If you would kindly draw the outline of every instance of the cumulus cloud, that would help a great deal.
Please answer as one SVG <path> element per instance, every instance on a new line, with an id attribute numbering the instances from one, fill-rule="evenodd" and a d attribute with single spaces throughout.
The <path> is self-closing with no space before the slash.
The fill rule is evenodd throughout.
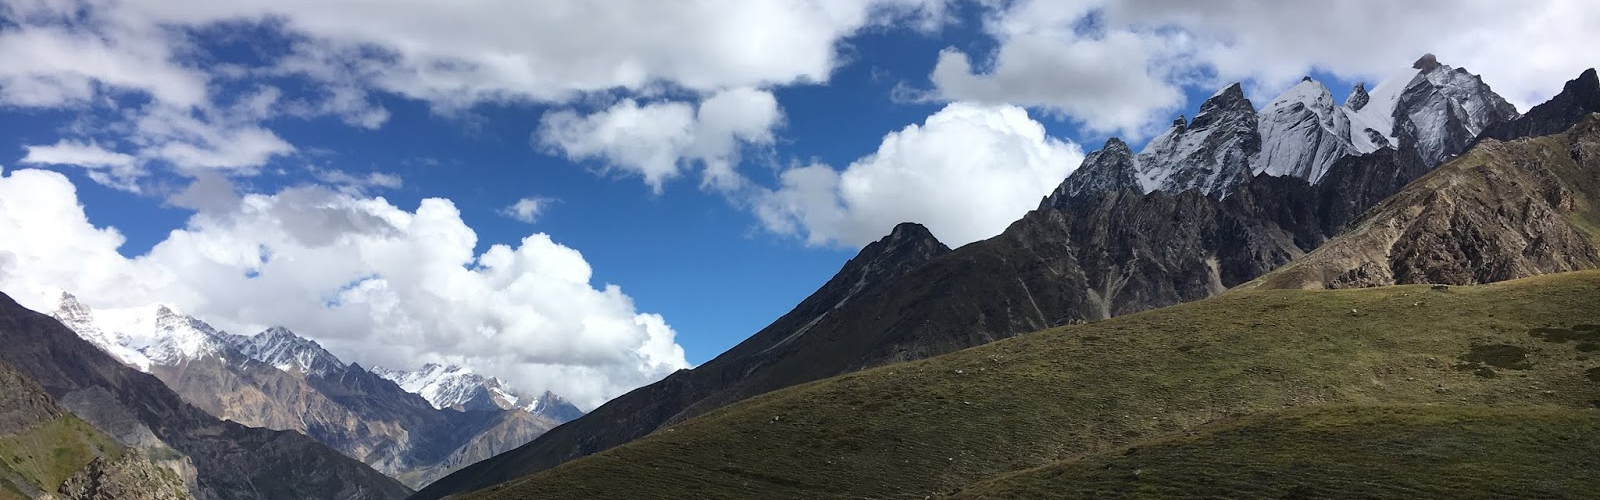
<path id="1" fill-rule="evenodd" d="M 536 222 L 554 200 L 550 198 L 540 197 L 525 197 L 510 205 L 501 209 L 500 213 L 515 220 L 530 224 Z"/>
<path id="2" fill-rule="evenodd" d="M 1169 33 L 1134 33 L 1126 31 L 1086 32 L 1079 24 L 1088 13 L 1079 2 L 1019 2 L 1010 10 L 988 21 L 985 30 L 1000 41 L 997 51 L 986 58 L 987 71 L 975 67 L 969 54 L 950 47 L 941 52 L 930 77 L 939 95 L 946 99 L 1016 104 L 1044 110 L 1074 119 L 1093 131 L 1136 137 L 1147 136 L 1152 127 L 1185 102 L 1182 91 L 1173 80 L 1184 70 L 1172 53 L 1184 45 L 1181 36 Z"/>
<path id="3" fill-rule="evenodd" d="M 820 163 L 791 169 L 781 173 L 781 187 L 758 194 L 753 209 L 766 227 L 778 233 L 803 235 L 808 244 L 862 246 L 887 234 L 895 224 L 908 221 L 925 224 L 941 241 L 954 246 L 994 236 L 1035 206 L 1083 161 L 1083 153 L 1079 145 L 1047 136 L 1043 126 L 1017 106 L 956 103 L 947 106 L 920 125 L 914 124 L 885 136 L 877 151 L 839 171 Z"/>
<path id="4" fill-rule="evenodd" d="M 1011 103 L 1060 114 L 1084 124 L 1090 131 L 1142 138 L 1182 106 L 1182 89 L 1189 86 L 1216 87 L 1230 81 L 1245 81 L 1254 98 L 1267 98 L 1315 70 L 1352 80 L 1372 81 L 1407 69 L 1422 53 L 1435 53 L 1443 62 L 1479 73 L 1500 93 L 1524 110 L 1558 92 L 1564 82 L 1595 63 L 1583 48 L 1600 25 L 1591 2 L 1580 0 L 1536 0 L 1518 3 L 1514 9 L 1494 0 L 1340 1 L 1295 0 L 1266 2 L 1243 0 L 1196 2 L 1182 0 L 1023 0 L 989 3 L 982 30 L 998 43 L 993 53 L 973 54 L 947 48 L 930 74 L 933 95 L 945 99 Z"/>
<path id="5" fill-rule="evenodd" d="M 273 194 L 246 194 L 230 207 L 201 211 L 142 256 L 126 257 L 117 252 L 125 239 L 115 228 L 95 226 L 85 215 L 72 184 L 59 173 L 25 168 L 0 176 L 0 250 L 0 288 L 31 308 L 50 309 L 49 290 L 72 290 L 93 307 L 119 307 L 167 301 L 226 330 L 249 333 L 277 323 L 316 339 L 346 360 L 406 368 L 427 361 L 454 362 L 503 377 L 531 390 L 554 390 L 587 407 L 687 366 L 673 330 L 659 315 L 640 312 L 617 285 L 593 285 L 591 269 L 580 253 L 535 233 L 512 245 L 494 245 L 475 255 L 476 236 L 449 199 L 427 199 L 409 212 L 380 198 L 368 198 L 317 187 L 292 188 Z"/>
<path id="6" fill-rule="evenodd" d="M 641 177 L 656 193 L 660 193 L 665 182 L 698 165 L 702 168 L 702 186 L 726 189 L 737 188 L 743 180 L 735 169 L 744 146 L 766 145 L 773 141 L 772 129 L 782 123 L 783 115 L 774 96 L 768 90 L 734 89 L 715 94 L 696 105 L 671 100 L 641 105 L 633 99 L 625 99 L 606 109 L 585 116 L 569 109 L 544 114 L 533 140 L 542 148 L 575 161 L 598 161 L 610 170 Z"/>

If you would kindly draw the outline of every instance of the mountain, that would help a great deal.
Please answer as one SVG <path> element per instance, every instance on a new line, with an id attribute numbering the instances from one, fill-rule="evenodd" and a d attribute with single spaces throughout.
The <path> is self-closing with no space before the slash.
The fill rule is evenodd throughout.
<path id="1" fill-rule="evenodd" d="M 1032 333 L 924 360 L 879 367 L 773 392 L 682 422 L 614 449 L 463 497 L 467 499 L 791 499 L 924 498 L 971 488 L 972 498 L 1348 498 L 1363 491 L 1378 491 L 1372 498 L 1480 498 L 1484 495 L 1509 498 L 1585 498 L 1600 490 L 1600 464 L 1590 458 L 1600 437 L 1600 363 L 1590 355 L 1600 340 L 1592 309 L 1600 300 L 1600 271 L 1586 271 L 1438 291 L 1422 285 L 1345 290 L 1238 291 L 1196 302 L 1095 322 Z M 1301 482 L 1335 489 L 1286 494 L 1263 494 Z M 1079 485 L 1058 474 L 1105 474 Z M 1195 480 L 1192 491 L 1166 481 Z M 1016 496 L 982 496 L 998 489 Z M 1051 488 L 1024 489 L 1031 481 Z"/>
<path id="2" fill-rule="evenodd" d="M 1425 163 L 1417 137 L 1444 144 L 1463 117 L 1497 117 L 1472 106 L 1503 101 L 1486 86 L 1466 86 L 1457 79 L 1477 80 L 1466 72 L 1441 66 L 1419 67 L 1378 87 L 1358 111 L 1342 111 L 1352 124 L 1371 122 L 1357 115 L 1385 112 L 1406 125 L 1405 138 L 1366 154 L 1336 157 L 1316 179 L 1255 173 L 1261 155 L 1263 123 L 1238 84 L 1228 86 L 1206 100 L 1192 121 L 1180 120 L 1136 154 L 1121 140 L 1110 139 L 1033 211 L 995 237 L 951 251 L 923 252 L 915 259 L 894 261 L 892 278 L 865 288 L 817 315 L 817 304 L 828 304 L 841 283 L 852 283 L 857 261 L 882 260 L 882 249 L 915 233 L 900 226 L 884 240 L 867 247 L 824 287 L 790 313 L 710 363 L 630 393 L 521 448 L 467 468 L 420 491 L 414 498 L 426 500 L 483 488 L 626 443 L 658 429 L 765 392 L 867 368 L 934 356 L 1053 326 L 1093 321 L 1210 297 L 1247 282 L 1306 254 L 1344 231 L 1366 211 L 1436 165 Z M 1275 101 L 1318 104 L 1321 94 L 1302 87 Z M 1428 109 L 1439 111 L 1445 120 L 1419 120 Z M 1314 172 L 1315 168 L 1283 167 L 1285 172 Z M 1277 155 L 1312 160 L 1317 155 Z M 773 339 L 790 339 L 772 348 Z"/>
<path id="3" fill-rule="evenodd" d="M 314 341 L 301 337 L 282 327 L 272 327 L 253 336 L 228 336 L 224 338 L 240 353 L 249 358 L 272 366 L 283 371 L 300 373 L 317 376 L 325 376 L 347 369 L 345 364 Z"/>
<path id="4" fill-rule="evenodd" d="M 140 370 L 156 376 L 188 402 L 214 416 L 250 426 L 303 433 L 412 487 L 422 486 L 458 468 L 521 445 L 568 419 L 578 411 L 553 394 L 525 404 L 543 412 L 485 406 L 468 409 L 441 409 L 391 381 L 358 365 L 346 364 L 315 342 L 282 327 L 273 327 L 250 337 L 225 333 L 165 305 L 95 311 L 65 292 L 54 315 L 85 339 Z"/>
<path id="5" fill-rule="evenodd" d="M 560 424 L 581 417 L 583 413 L 560 396 L 548 391 L 538 396 L 531 396 L 518 391 L 496 377 L 486 377 L 462 366 L 430 363 L 415 371 L 400 371 L 374 367 L 373 372 L 398 384 L 407 391 L 421 396 L 436 408 L 466 410 L 519 409 L 535 415 L 547 416 Z"/>
<path id="6" fill-rule="evenodd" d="M 40 386 L 67 409 L 127 447 L 165 445 L 185 457 L 195 470 L 194 497 L 204 500 L 398 499 L 411 493 L 404 485 L 299 433 L 253 428 L 219 419 L 187 403 L 155 377 L 136 370 L 82 338 L 58 320 L 22 307 L 8 296 L 0 295 L 0 346 L 0 358 Z M 167 345 L 183 346 L 187 344 L 176 342 Z M 163 348 L 151 353 L 169 352 Z"/>
<path id="7" fill-rule="evenodd" d="M 1411 70 L 1386 79 L 1369 93 L 1359 85 L 1344 105 L 1337 105 L 1326 87 L 1309 76 L 1277 97 L 1258 113 L 1237 84 L 1230 85 L 1206 100 L 1191 123 L 1179 117 L 1167 131 L 1155 137 L 1136 156 L 1121 140 L 1109 141 L 1102 150 L 1092 153 L 1042 205 L 1062 205 L 1064 199 L 1114 191 L 1150 192 L 1196 190 L 1217 197 L 1226 197 L 1250 184 L 1250 176 L 1294 177 L 1314 185 L 1322 183 L 1337 161 L 1389 148 L 1409 156 L 1401 162 L 1432 167 L 1464 151 L 1483 131 L 1518 117 L 1516 110 L 1478 77 L 1462 69 L 1441 64 L 1430 54 L 1418 60 Z"/>
<path id="8" fill-rule="evenodd" d="M 1550 100 L 1534 107 L 1524 115 L 1512 120 L 1488 127 L 1481 135 L 1480 139 L 1485 138 L 1507 141 L 1525 137 L 1535 137 L 1562 133 L 1591 113 L 1600 112 L 1600 77 L 1592 67 L 1565 84 L 1561 93 Z"/>
<path id="9" fill-rule="evenodd" d="M 1466 154 L 1425 175 L 1403 191 L 1373 208 L 1355 228 L 1297 261 L 1249 285 L 1262 288 L 1342 288 L 1407 283 L 1476 284 L 1547 273 L 1600 268 L 1600 150 L 1600 114 L 1592 114 L 1563 134 L 1505 142 L 1487 140 Z"/>

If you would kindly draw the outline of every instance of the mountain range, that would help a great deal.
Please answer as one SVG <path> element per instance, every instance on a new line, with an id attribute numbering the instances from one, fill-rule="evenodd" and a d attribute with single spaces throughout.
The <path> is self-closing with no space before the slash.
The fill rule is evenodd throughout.
<path id="1" fill-rule="evenodd" d="M 119 498 L 136 491 L 162 499 L 890 498 L 1260 497 L 1264 498 L 1449 497 L 1486 490 L 1524 497 L 1576 498 L 1600 491 L 1593 478 L 1600 409 L 1600 327 L 1591 322 L 1599 287 L 1600 237 L 1600 78 L 1586 70 L 1550 100 L 1521 114 L 1478 76 L 1428 55 L 1369 88 L 1358 84 L 1340 104 L 1325 85 L 1308 77 L 1259 108 L 1238 84 L 1227 85 L 1138 149 L 1111 137 L 1029 212 L 993 238 L 951 249 L 918 223 L 904 223 L 866 247 L 795 308 L 719 357 L 623 395 L 584 415 L 556 394 L 524 392 L 491 375 L 441 363 L 397 370 L 346 363 L 310 339 L 278 326 L 248 337 L 224 332 L 166 305 L 94 310 L 66 293 L 49 316 L 0 300 L 0 498 Z"/>
<path id="2" fill-rule="evenodd" d="M 1204 102 L 1192 121 L 1181 117 L 1137 153 L 1115 137 L 1094 153 L 1035 209 L 996 237 L 950 250 L 919 225 L 905 224 L 861 251 L 835 277 L 790 312 L 718 358 L 622 396 L 524 446 L 466 468 L 423 489 L 413 499 L 434 499 L 488 488 L 628 443 L 757 395 L 868 368 L 931 357 L 1046 328 L 1095 321 L 1211 297 L 1256 280 L 1291 262 L 1314 262 L 1324 244 L 1341 244 L 1367 228 L 1411 224 L 1408 239 L 1370 239 L 1358 245 L 1376 267 L 1379 255 L 1405 254 L 1417 269 L 1351 285 L 1422 283 L 1471 284 L 1595 267 L 1594 231 L 1568 231 L 1526 247 L 1523 240 L 1463 237 L 1450 231 L 1449 216 L 1429 217 L 1417 224 L 1392 217 L 1415 213 L 1454 193 L 1419 179 L 1478 145 L 1478 150 L 1430 178 L 1447 183 L 1462 171 L 1500 179 L 1518 169 L 1510 157 L 1468 166 L 1480 150 L 1516 148 L 1525 163 L 1557 151 L 1562 144 L 1589 144 L 1581 120 L 1599 110 L 1592 70 L 1569 83 L 1560 95 L 1522 116 L 1477 76 L 1427 56 L 1368 90 L 1360 85 L 1339 105 L 1324 85 L 1308 78 L 1258 110 L 1237 84 L 1225 87 Z M 1564 224 L 1581 230 L 1589 216 L 1565 217 L 1600 192 L 1577 175 L 1527 187 L 1463 213 L 1500 214 L 1522 210 L 1517 195 L 1548 192 L 1551 184 L 1584 193 L 1548 199 L 1551 211 L 1503 218 L 1506 223 L 1483 231 L 1513 228 L 1529 235 Z M 1465 262 L 1517 262 L 1489 275 L 1442 271 Z M 1505 141 L 1568 130 L 1576 124 L 1574 135 L 1538 146 L 1497 145 Z M 1567 171 L 1595 172 L 1579 147 Z M 1542 260 L 1523 257 L 1544 251 L 1564 257 Z M 1302 279 L 1294 287 L 1339 286 Z M 1430 259 L 1451 254 L 1474 256 L 1477 260 Z M 1516 180 L 1547 174 L 1525 168 Z"/>
<path id="3" fill-rule="evenodd" d="M 405 497 L 412 491 L 401 483 L 298 432 L 263 429 L 221 419 L 185 401 L 158 378 L 131 367 L 81 337 L 53 317 L 24 308 L 8 296 L 0 296 L 0 359 L 40 387 L 61 406 L 122 446 L 142 450 L 155 461 L 178 471 L 195 498 L 202 500 L 261 500 L 292 499 L 391 500 Z"/>
<path id="4" fill-rule="evenodd" d="M 549 393 L 519 406 L 493 403 L 491 393 L 516 399 L 502 381 L 473 374 L 426 369 L 404 380 L 415 382 L 431 376 L 430 383 L 410 388 L 390 379 L 398 373 L 347 364 L 311 340 L 282 327 L 273 327 L 251 336 L 229 334 L 165 305 L 93 310 L 64 292 L 53 316 L 82 337 L 128 365 L 158 377 L 189 403 L 215 416 L 254 427 L 301 432 L 412 487 L 419 487 L 455 469 L 525 443 L 582 412 Z M 450 386 L 461 399 L 445 404 L 437 398 L 437 388 Z"/>

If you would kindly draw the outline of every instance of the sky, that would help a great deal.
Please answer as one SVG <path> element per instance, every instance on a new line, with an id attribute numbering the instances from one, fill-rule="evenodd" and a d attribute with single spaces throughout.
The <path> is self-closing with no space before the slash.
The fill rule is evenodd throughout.
<path id="1" fill-rule="evenodd" d="M 461 364 L 530 391 L 553 390 L 586 409 L 678 370 L 705 362 L 774 320 L 831 277 L 856 251 L 904 221 L 921 222 L 951 247 L 994 236 L 1029 210 L 1110 136 L 1138 146 L 1227 83 L 1239 81 L 1258 108 L 1308 74 L 1323 82 L 1342 100 L 1352 85 L 1402 74 L 1425 52 L 1477 74 L 1521 110 L 1543 101 L 1595 61 L 1587 49 L 1600 28 L 1600 9 L 1585 0 L 1488 1 L 880 0 L 477 0 L 0 0 L 0 291 L 47 312 L 63 290 L 95 308 L 167 303 L 230 332 L 247 334 L 280 324 L 323 344 L 345 361 L 409 370 L 430 362 Z"/>

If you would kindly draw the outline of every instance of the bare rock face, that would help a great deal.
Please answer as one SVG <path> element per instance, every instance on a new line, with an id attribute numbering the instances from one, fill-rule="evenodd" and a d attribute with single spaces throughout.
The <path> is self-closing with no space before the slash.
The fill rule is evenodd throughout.
<path id="1" fill-rule="evenodd" d="M 61 500 L 194 500 L 182 480 L 172 471 L 155 466 L 141 453 L 136 450 L 130 450 L 119 459 L 109 460 L 104 457 L 97 458 L 62 484 L 59 493 Z"/>
<path id="2" fill-rule="evenodd" d="M 1493 282 L 1542 274 L 1600 267 L 1593 229 L 1600 220 L 1600 115 L 1591 115 L 1564 134 L 1506 142 L 1487 142 L 1427 175 L 1373 209 L 1355 228 L 1291 265 L 1251 285 L 1260 288 L 1342 288 L 1411 283 L 1472 284 Z"/>

